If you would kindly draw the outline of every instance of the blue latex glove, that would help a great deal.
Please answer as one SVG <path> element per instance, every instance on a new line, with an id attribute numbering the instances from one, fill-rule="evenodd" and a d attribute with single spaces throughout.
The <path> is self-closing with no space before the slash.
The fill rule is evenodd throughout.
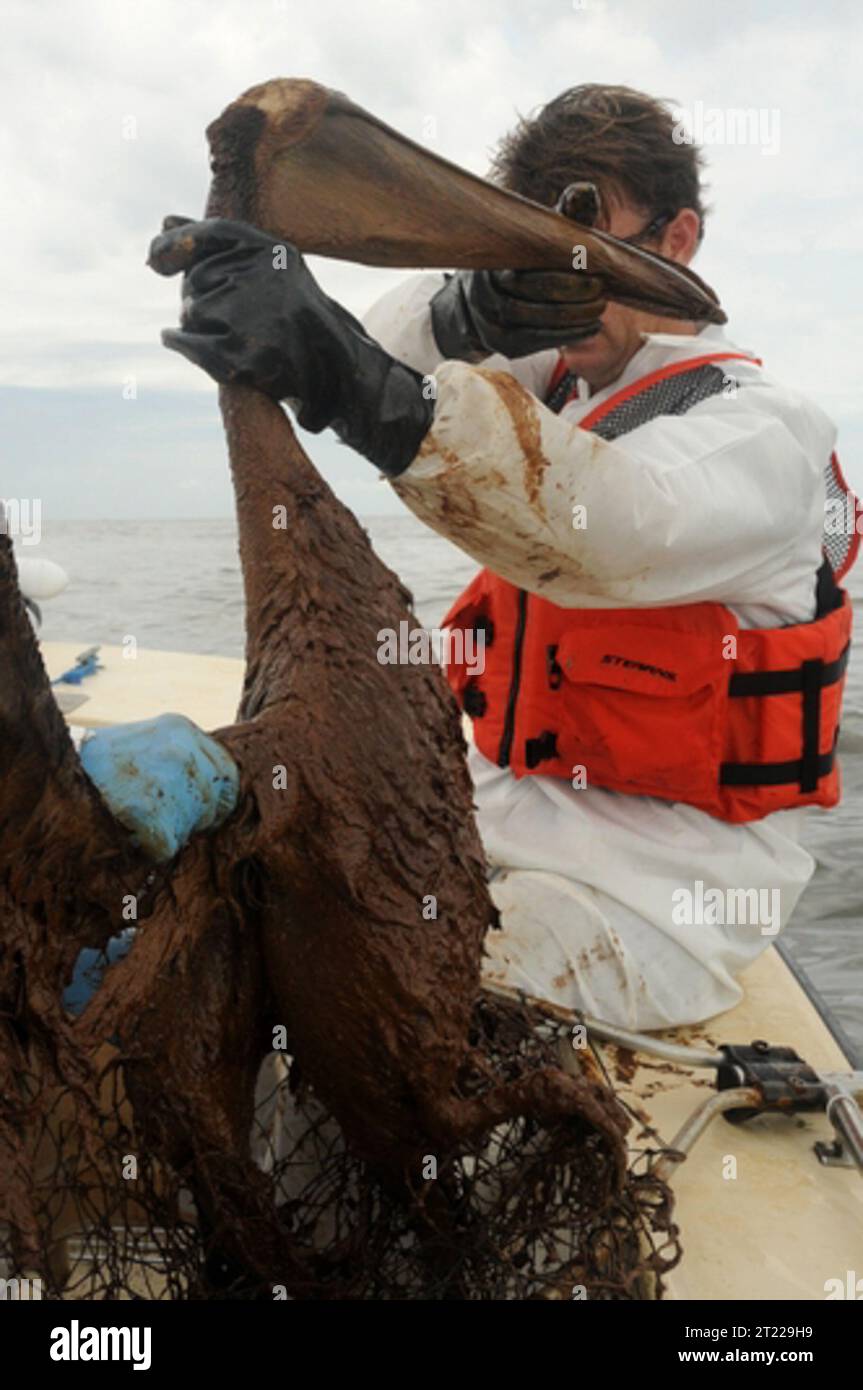
<path id="1" fill-rule="evenodd" d="M 77 958 L 72 977 L 62 996 L 62 1002 L 65 1009 L 75 1017 L 82 1013 L 101 984 L 107 967 L 126 957 L 133 944 L 136 928 L 130 927 L 108 940 L 104 949 L 84 948 Z"/>
<path id="2" fill-rule="evenodd" d="M 169 861 L 194 833 L 219 826 L 234 810 L 238 796 L 239 777 L 236 765 L 221 745 L 184 716 L 167 713 L 150 720 L 96 730 L 86 736 L 79 751 L 82 766 L 114 817 L 132 834 L 133 842 L 156 862 Z"/>

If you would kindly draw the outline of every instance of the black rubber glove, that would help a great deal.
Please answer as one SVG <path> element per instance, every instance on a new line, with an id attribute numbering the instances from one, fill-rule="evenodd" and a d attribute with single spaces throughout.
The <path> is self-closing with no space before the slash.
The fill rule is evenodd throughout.
<path id="1" fill-rule="evenodd" d="M 292 406 L 302 427 L 316 433 L 330 425 L 342 440 L 392 477 L 404 471 L 413 459 L 433 419 L 434 401 L 425 397 L 423 378 L 388 355 L 347 311 L 323 293 L 296 248 L 243 223 L 217 219 L 196 222 L 172 216 L 151 244 L 148 263 L 161 274 L 171 275 L 184 270 L 181 328 L 163 331 L 162 342 L 201 367 L 218 382 L 250 385 Z"/>
<path id="2" fill-rule="evenodd" d="M 450 276 L 431 301 L 432 330 L 438 346 L 447 358 L 477 362 L 496 352 L 512 359 L 585 339 L 597 333 L 606 305 L 601 281 L 583 271 L 459 271 Z M 600 213 L 599 195 L 593 183 L 569 184 L 558 200 L 555 210 L 587 226 L 592 226 Z"/>

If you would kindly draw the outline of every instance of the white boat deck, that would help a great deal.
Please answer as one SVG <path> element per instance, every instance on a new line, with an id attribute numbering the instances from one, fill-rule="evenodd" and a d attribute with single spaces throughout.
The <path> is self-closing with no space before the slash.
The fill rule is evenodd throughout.
<path id="1" fill-rule="evenodd" d="M 208 731 L 234 722 L 243 680 L 244 663 L 241 659 L 138 648 L 133 658 L 120 646 L 102 645 L 98 658 L 104 669 L 84 678 L 80 685 L 63 684 L 53 687 L 61 707 L 71 723 L 92 727 L 138 721 L 169 712 L 184 714 Z M 77 655 L 88 648 L 85 643 L 42 643 L 41 648 L 49 676 L 53 680 L 76 664 Z"/>

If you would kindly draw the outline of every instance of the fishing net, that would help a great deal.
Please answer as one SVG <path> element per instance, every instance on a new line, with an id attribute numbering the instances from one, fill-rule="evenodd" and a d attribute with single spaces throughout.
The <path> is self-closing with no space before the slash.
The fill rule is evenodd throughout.
<path id="1" fill-rule="evenodd" d="M 148 1154 L 124 1080 L 123 1059 L 109 1044 L 88 1058 L 79 1050 L 64 1022 L 27 1032 L 7 1007 L 2 1024 L 2 1112 L 0 1116 L 0 1276 L 39 1276 L 44 1298 L 210 1300 L 233 1299 L 631 1299 L 661 1296 L 661 1276 L 680 1258 L 668 1188 L 648 1171 L 649 1148 L 628 1155 L 588 1121 L 578 1118 L 547 1128 L 521 1115 L 457 1151 L 428 1156 L 420 1182 L 384 1179 L 353 1153 L 340 1128 L 284 1054 L 271 1054 L 259 1073 L 250 1151 L 265 1180 L 256 1212 L 231 1200 L 239 1178 L 228 1157 L 205 1221 L 193 1202 L 201 1159 L 190 1136 L 188 1164 L 172 1167 Z M 574 1053 L 569 1033 L 526 1006 L 482 995 L 475 1007 L 467 1060 L 458 1078 L 457 1091 L 469 1096 L 553 1063 L 584 1069 L 595 1094 L 616 1107 L 589 1052 Z M 277 1230 L 285 1257 L 252 1272 L 225 1250 L 225 1236 L 240 1223 L 249 1249 Z"/>

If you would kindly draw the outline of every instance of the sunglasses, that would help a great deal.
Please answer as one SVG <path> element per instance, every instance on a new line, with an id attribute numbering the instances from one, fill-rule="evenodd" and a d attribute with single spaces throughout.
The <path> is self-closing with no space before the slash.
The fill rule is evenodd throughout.
<path id="1" fill-rule="evenodd" d="M 675 212 L 667 212 L 656 215 L 641 231 L 620 239 L 625 243 L 636 246 L 646 241 L 654 239 L 675 216 Z"/>

